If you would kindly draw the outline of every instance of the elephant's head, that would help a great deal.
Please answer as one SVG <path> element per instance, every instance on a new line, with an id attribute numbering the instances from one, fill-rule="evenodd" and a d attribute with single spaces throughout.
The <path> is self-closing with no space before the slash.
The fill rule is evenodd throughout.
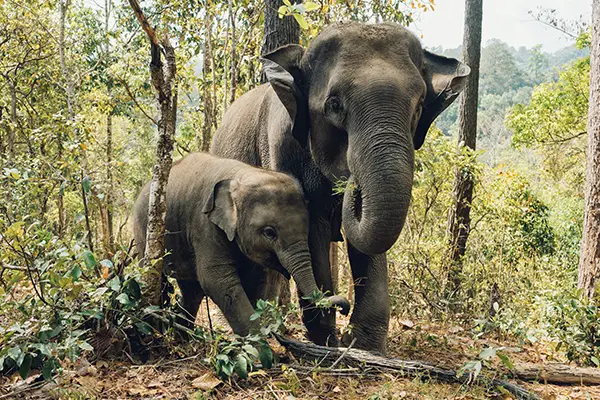
<path id="1" fill-rule="evenodd" d="M 293 121 L 293 134 L 302 145 L 309 146 L 314 160 L 324 175 L 333 182 L 342 179 L 348 179 L 343 205 L 343 226 L 347 237 L 354 246 L 366 254 L 377 254 L 387 251 L 395 242 L 404 224 L 411 196 L 413 178 L 414 150 L 420 148 L 433 121 L 458 95 L 465 85 L 470 68 L 454 59 L 438 56 L 422 49 L 419 40 L 405 28 L 395 24 L 379 24 L 343 23 L 328 27 L 304 50 L 300 45 L 290 45 L 280 48 L 264 57 L 266 76 Z"/>
<path id="2" fill-rule="evenodd" d="M 314 277 L 308 243 L 308 213 L 300 185 L 290 177 L 280 173 L 264 171 L 252 171 L 241 176 L 239 180 L 234 179 L 221 181 L 216 184 L 203 209 L 209 220 L 223 230 L 229 241 L 235 241 L 242 253 L 254 262 L 265 267 L 276 269 L 288 278 L 292 276 L 302 296 L 309 296 L 318 289 Z M 350 307 L 348 300 L 340 296 L 329 296 L 329 305 L 339 308 L 346 316 Z"/>

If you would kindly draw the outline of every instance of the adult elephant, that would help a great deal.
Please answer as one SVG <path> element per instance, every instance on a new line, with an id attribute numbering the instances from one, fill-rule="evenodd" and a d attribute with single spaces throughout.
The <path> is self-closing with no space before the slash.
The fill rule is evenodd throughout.
<path id="1" fill-rule="evenodd" d="M 459 61 L 439 56 L 423 50 L 418 39 L 406 29 L 396 24 L 339 23 L 328 27 L 314 39 L 306 50 L 297 44 L 282 47 L 264 57 L 264 72 L 269 82 L 245 94 L 232 104 L 213 140 L 211 151 L 216 154 L 290 174 L 301 182 L 308 200 L 310 217 L 309 242 L 316 281 L 325 290 L 332 290 L 329 260 L 329 242 L 341 239 L 340 228 L 343 224 L 355 287 L 355 302 L 351 320 L 351 330 L 343 338 L 344 344 L 356 338 L 355 347 L 384 352 L 389 319 L 389 302 L 386 252 L 396 241 L 404 224 L 410 200 L 413 180 L 414 150 L 420 148 L 433 121 L 458 95 L 463 88 L 470 69 Z M 334 313 L 324 316 L 309 310 L 303 316 L 311 340 L 320 344 L 338 345 Z M 347 180 L 342 195 L 334 195 L 336 182 Z"/>

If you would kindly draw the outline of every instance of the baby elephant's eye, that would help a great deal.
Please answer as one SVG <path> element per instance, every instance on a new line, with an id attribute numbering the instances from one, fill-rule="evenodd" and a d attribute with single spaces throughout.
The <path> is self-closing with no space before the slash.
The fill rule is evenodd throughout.
<path id="1" fill-rule="evenodd" d="M 343 106 L 341 101 L 339 97 L 335 96 L 331 96 L 326 100 L 325 107 L 325 111 L 328 112 L 332 112 L 336 114 L 340 114 L 343 110 Z"/>
<path id="2" fill-rule="evenodd" d="M 271 226 L 267 226 L 262 229 L 262 231 L 263 235 L 270 240 L 276 240 L 277 238 L 277 234 L 276 230 L 272 227 Z"/>

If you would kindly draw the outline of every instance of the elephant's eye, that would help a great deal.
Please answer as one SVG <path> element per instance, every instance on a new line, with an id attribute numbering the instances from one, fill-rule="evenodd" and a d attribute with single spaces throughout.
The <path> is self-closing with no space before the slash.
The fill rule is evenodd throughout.
<path id="1" fill-rule="evenodd" d="M 276 240 L 277 238 L 277 234 L 276 230 L 272 227 L 271 226 L 267 226 L 262 229 L 263 236 L 264 235 L 267 239 L 272 240 Z"/>
<path id="2" fill-rule="evenodd" d="M 331 96 L 326 100 L 325 107 L 325 111 L 328 112 L 332 112 L 338 114 L 342 112 L 343 110 L 343 106 L 341 100 L 336 96 Z"/>

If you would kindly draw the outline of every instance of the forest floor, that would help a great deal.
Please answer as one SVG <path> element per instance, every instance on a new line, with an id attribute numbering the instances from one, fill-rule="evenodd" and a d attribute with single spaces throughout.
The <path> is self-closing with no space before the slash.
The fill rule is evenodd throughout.
<path id="1" fill-rule="evenodd" d="M 142 364 L 131 361 L 102 360 L 91 363 L 83 358 L 71 365 L 65 365 L 65 372 L 54 381 L 35 388 L 36 373 L 23 382 L 17 374 L 9 377 L 0 377 L 0 400 L 9 398 L 22 399 L 194 399 L 269 399 L 282 400 L 305 399 L 367 399 L 372 400 L 397 399 L 511 399 L 510 395 L 495 395 L 476 385 L 451 384 L 390 374 L 350 374 L 342 376 L 334 376 L 319 372 L 310 372 L 315 363 L 298 361 L 274 340 L 270 345 L 281 360 L 271 370 L 252 372 L 247 380 L 237 379 L 221 382 L 203 359 L 205 354 L 190 357 L 164 356 L 152 359 Z M 443 368 L 457 370 L 467 362 L 473 360 L 486 347 L 502 347 L 513 363 L 526 362 L 540 364 L 566 360 L 547 344 L 523 345 L 512 339 L 475 339 L 468 327 L 411 320 L 393 319 L 388 340 L 388 355 L 406 360 L 424 361 Z M 512 380 L 544 399 L 600 399 L 600 386 L 575 386 L 520 382 Z M 507 376 L 507 370 L 495 362 L 497 368 L 496 378 Z M 215 307 L 212 307 L 213 323 L 220 321 Z M 492 371 L 484 369 L 483 374 L 491 375 Z M 348 322 L 340 318 L 340 327 Z M 295 332 L 296 338 L 301 339 L 301 332 Z M 199 320 L 206 320 L 206 315 L 199 315 Z M 303 364 L 306 368 L 296 367 Z"/>

